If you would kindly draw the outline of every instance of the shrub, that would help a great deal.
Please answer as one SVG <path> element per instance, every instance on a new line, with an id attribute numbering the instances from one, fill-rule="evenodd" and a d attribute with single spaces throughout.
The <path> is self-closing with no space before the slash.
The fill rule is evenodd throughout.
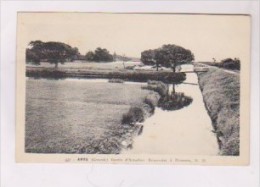
<path id="1" fill-rule="evenodd" d="M 123 115 L 121 122 L 122 124 L 133 125 L 138 122 L 143 122 L 144 120 L 144 113 L 142 109 L 138 107 L 131 107 L 128 113 Z"/>
<path id="2" fill-rule="evenodd" d="M 51 78 L 55 79 L 66 78 L 67 76 L 66 72 L 57 70 L 52 70 L 44 69 L 40 71 L 34 70 L 30 71 L 26 71 L 26 76 L 30 77 L 41 78 L 41 77 L 44 78 Z"/>
<path id="3" fill-rule="evenodd" d="M 222 60 L 220 64 L 220 66 L 226 69 L 239 70 L 240 70 L 240 60 L 236 58 L 234 59 L 229 58 Z"/>
<path id="4" fill-rule="evenodd" d="M 160 81 L 148 81 L 147 86 L 143 86 L 142 89 L 146 89 L 151 90 L 156 92 L 161 96 L 163 97 L 167 95 L 168 93 L 168 86 L 162 82 Z"/>
<path id="5" fill-rule="evenodd" d="M 155 107 L 156 106 L 154 102 L 151 98 L 147 97 L 144 99 L 144 103 L 148 105 L 151 111 L 149 112 L 154 113 Z"/>
<path id="6" fill-rule="evenodd" d="M 182 93 L 174 93 L 170 95 L 168 95 L 160 99 L 159 102 L 158 106 L 164 110 L 177 110 L 189 105 L 194 100 L 190 97 L 186 96 Z"/>

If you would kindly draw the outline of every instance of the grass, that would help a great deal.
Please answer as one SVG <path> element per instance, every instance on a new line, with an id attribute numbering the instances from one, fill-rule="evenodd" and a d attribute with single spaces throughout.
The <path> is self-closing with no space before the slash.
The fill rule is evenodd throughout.
<path id="1" fill-rule="evenodd" d="M 240 126 L 239 119 L 240 113 L 239 109 L 240 105 L 240 79 L 238 74 L 232 74 L 224 71 L 218 68 L 211 67 L 208 72 L 198 73 L 199 83 L 202 93 L 204 100 L 205 105 L 212 120 L 213 126 L 217 135 L 220 148 L 220 153 L 223 155 L 239 155 L 239 146 L 240 142 L 239 136 Z"/>
<path id="2" fill-rule="evenodd" d="M 68 78 L 70 77 L 75 78 L 93 78 L 116 79 L 120 79 L 124 81 L 146 82 L 149 80 L 162 81 L 166 83 L 176 83 L 176 84 L 180 83 L 186 79 L 186 75 L 183 73 L 174 73 L 166 71 L 165 72 L 161 71 L 160 72 L 152 71 L 141 71 L 125 70 L 121 71 L 113 70 L 71 70 L 73 69 L 66 70 L 50 68 L 27 68 L 26 72 L 26 76 L 28 77 L 41 78 L 51 78 L 55 79 Z"/>
<path id="3" fill-rule="evenodd" d="M 128 112 L 123 115 L 121 122 L 124 125 L 130 125 L 132 126 L 137 124 L 138 123 L 142 123 L 145 119 L 153 114 L 156 107 L 160 98 L 160 96 L 158 93 L 154 92 L 150 92 L 143 100 L 144 101 L 135 106 L 132 106 Z"/>
<path id="4" fill-rule="evenodd" d="M 162 81 L 168 83 L 181 83 L 186 78 L 184 73 L 173 73 L 169 71 L 161 71 L 157 72 L 156 70 L 134 70 L 127 68 L 136 65 L 140 64 L 140 62 L 125 62 L 125 70 L 122 62 L 99 63 L 79 62 L 75 62 L 71 63 L 66 63 L 63 65 L 59 64 L 59 68 L 55 69 L 53 66 L 48 63 L 43 63 L 39 66 L 27 65 L 26 70 L 26 77 L 43 78 L 51 78 L 56 79 L 72 77 L 73 78 L 97 78 L 116 79 L 120 79 L 123 81 L 128 81 L 145 82 L 151 80 Z"/>
<path id="5" fill-rule="evenodd" d="M 69 80 L 65 81 L 40 79 L 37 80 L 29 79 L 26 85 L 26 127 L 25 151 L 30 153 L 84 153 L 93 154 L 97 153 L 108 154 L 118 154 L 125 145 L 121 142 L 131 142 L 133 137 L 138 130 L 136 126 L 121 125 L 122 115 L 128 113 L 132 106 L 144 106 L 143 102 L 151 92 L 151 91 L 141 89 L 141 85 L 90 82 L 85 80 L 77 81 Z"/>
<path id="6" fill-rule="evenodd" d="M 59 69 L 63 70 L 74 69 L 79 70 L 77 69 L 84 70 L 93 70 L 91 69 L 98 70 L 120 70 L 124 69 L 124 65 L 125 63 L 125 67 L 132 67 L 132 66 L 141 64 L 141 62 L 126 62 L 123 64 L 124 63 L 119 61 L 117 62 L 97 62 L 99 63 L 83 61 L 78 60 L 78 61 L 71 62 L 67 62 L 63 64 L 60 64 L 58 65 Z M 38 65 L 27 64 L 27 67 L 35 67 L 50 68 L 54 68 L 54 65 L 47 62 L 42 62 L 40 63 L 42 64 Z"/>
<path id="7" fill-rule="evenodd" d="M 66 63 L 60 66 L 56 69 L 48 63 L 43 63 L 39 66 L 27 66 L 26 73 L 27 77 L 57 79 L 57 80 L 27 80 L 26 107 L 26 139 L 25 148 L 26 152 L 39 153 L 89 153 L 118 154 L 125 145 L 130 145 L 134 135 L 140 130 L 136 123 L 141 122 L 152 114 L 161 96 L 153 91 L 146 89 L 141 89 L 141 85 L 134 85 L 124 84 L 124 81 L 130 81 L 145 82 L 150 80 L 157 81 L 159 80 L 168 83 L 181 83 L 185 78 L 185 74 L 181 73 L 163 72 L 134 70 L 124 69 L 123 62 L 103 63 L 86 63 L 78 62 L 76 63 Z M 110 79 L 111 84 L 107 83 L 81 83 L 73 81 L 58 81 L 60 79 L 69 77 L 86 78 L 101 78 Z M 125 62 L 126 67 L 134 66 L 135 62 Z M 148 87 L 151 86 L 152 82 L 149 82 Z M 164 92 L 168 91 L 168 86 L 166 91 L 162 89 Z M 121 142 L 130 142 L 126 144 Z"/>

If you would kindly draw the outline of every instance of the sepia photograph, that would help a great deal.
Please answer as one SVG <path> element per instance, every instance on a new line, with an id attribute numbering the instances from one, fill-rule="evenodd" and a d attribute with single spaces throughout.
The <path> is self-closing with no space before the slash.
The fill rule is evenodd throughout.
<path id="1" fill-rule="evenodd" d="M 68 162 L 137 163 L 198 164 L 215 165 L 219 164 L 234 165 L 246 165 L 249 161 L 249 94 L 250 40 L 250 16 L 243 15 L 132 13 L 26 12 L 18 12 L 17 17 L 17 82 L 16 95 L 17 99 L 16 144 L 16 161 L 21 162 Z"/>

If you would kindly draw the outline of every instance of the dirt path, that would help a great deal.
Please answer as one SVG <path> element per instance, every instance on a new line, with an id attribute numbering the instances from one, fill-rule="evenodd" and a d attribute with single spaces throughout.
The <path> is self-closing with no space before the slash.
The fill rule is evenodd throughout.
<path id="1" fill-rule="evenodd" d="M 192 104 L 180 110 L 174 111 L 164 111 L 158 108 L 156 108 L 155 114 L 144 122 L 143 133 L 134 140 L 133 149 L 125 151 L 126 154 L 164 154 L 185 155 L 189 154 L 194 155 L 218 155 L 218 147 L 217 140 L 214 133 L 212 133 L 211 119 L 210 119 L 204 106 L 203 100 L 198 84 L 197 74 L 191 73 L 187 75 L 186 84 L 182 84 L 176 87 L 176 92 L 184 92 L 186 96 L 191 96 L 193 100 Z"/>

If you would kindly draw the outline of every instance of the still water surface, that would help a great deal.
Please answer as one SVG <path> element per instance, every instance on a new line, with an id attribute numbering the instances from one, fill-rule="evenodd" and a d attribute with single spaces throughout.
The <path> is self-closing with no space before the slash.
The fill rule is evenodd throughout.
<path id="1" fill-rule="evenodd" d="M 176 92 L 182 92 L 187 96 L 193 97 L 193 101 L 190 105 L 179 110 L 171 111 L 166 111 L 159 108 L 156 108 L 153 116 L 145 120 L 142 134 L 134 139 L 132 149 L 126 150 L 121 153 L 126 154 L 164 154 L 185 155 L 189 154 L 194 155 L 218 155 L 218 147 L 215 135 L 212 131 L 211 121 L 204 106 L 202 95 L 198 85 L 198 79 L 196 73 L 186 73 L 187 78 L 183 84 L 177 85 L 175 87 Z M 59 82 L 66 87 L 67 92 L 72 92 L 76 94 L 75 89 L 80 92 L 82 91 L 75 86 L 81 82 L 85 84 L 96 84 L 94 83 L 108 84 L 108 79 L 78 79 L 70 78 L 58 80 L 46 80 L 42 79 L 38 80 L 27 78 L 27 91 L 32 92 L 32 89 L 38 93 L 42 92 L 41 88 L 38 83 L 43 81 L 45 85 L 49 85 L 49 89 L 53 89 L 53 86 Z M 61 98 L 63 94 L 59 88 L 59 93 L 53 93 L 52 91 L 45 87 L 45 92 L 54 97 Z M 130 86 L 139 85 L 145 85 L 146 83 L 127 82 L 123 83 Z M 79 122 L 83 124 L 84 119 L 87 120 L 87 115 L 83 115 L 83 118 L 78 114 L 79 119 L 73 119 Z M 181 70 L 188 70 L 193 69 L 193 65 L 184 65 Z M 30 141 L 32 133 L 27 131 L 27 142 L 31 143 Z M 88 138 L 81 138 L 79 144 L 81 144 L 88 140 Z M 35 109 L 37 109 L 41 101 L 37 98 Z M 78 132 L 74 134 L 74 136 L 79 135 L 82 137 L 87 136 Z M 63 125 L 61 130 L 57 129 L 57 133 L 62 133 L 64 129 Z M 27 101 L 27 109 L 32 107 Z M 45 114 L 38 114 L 41 115 L 46 115 L 51 112 L 47 110 Z M 61 109 L 57 115 L 61 115 L 63 113 Z M 74 110 L 78 110 L 80 107 L 75 106 Z M 30 113 L 36 113 L 31 108 Z M 38 116 L 48 121 L 48 118 Z M 81 131 L 86 133 L 86 127 Z M 71 138 L 65 137 L 69 143 L 70 139 Z M 33 93 L 29 93 L 31 97 L 34 97 Z M 55 139 L 54 142 L 50 142 L 51 145 L 55 144 Z M 78 93 L 77 99 L 82 94 Z M 56 105 L 51 105 L 50 110 Z M 27 117 L 27 122 L 32 120 Z M 34 128 L 34 125 L 30 125 L 30 128 Z M 117 84 L 113 82 L 112 87 Z M 127 111 L 128 106 L 123 110 Z M 94 138 L 94 132 L 92 132 L 93 136 L 90 137 Z M 109 129 L 108 129 L 104 131 L 108 133 Z M 95 92 L 91 93 L 94 97 Z M 71 85 L 71 89 L 67 87 Z M 82 90 L 86 90 L 82 86 Z M 43 93 L 42 97 L 46 97 Z M 34 86 L 39 86 L 38 89 Z M 49 103 L 51 98 L 48 98 Z M 55 98 L 53 98 L 55 103 L 56 103 Z M 68 101 L 71 99 L 67 97 Z M 117 129 L 111 128 L 115 131 Z M 133 89 L 137 89 L 135 86 Z M 113 120 L 111 117 L 111 123 Z M 45 120 L 44 123 L 48 123 Z"/>

